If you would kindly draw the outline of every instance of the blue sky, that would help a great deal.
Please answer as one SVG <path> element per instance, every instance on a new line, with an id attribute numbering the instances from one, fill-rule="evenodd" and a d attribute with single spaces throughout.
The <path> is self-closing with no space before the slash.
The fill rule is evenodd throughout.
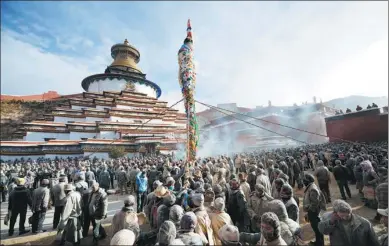
<path id="1" fill-rule="evenodd" d="M 22 2 L 18 1 L 6 2 L 1 1 L 1 93 L 21 95 L 42 93 L 52 89 L 62 94 L 78 93 L 83 91 L 80 84 L 82 79 L 94 73 L 102 73 L 111 62 L 110 48 L 113 44 L 122 42 L 126 38 L 141 51 L 140 69 L 147 74 L 148 79 L 158 84 L 162 89 L 162 99 L 173 103 L 181 98 L 177 75 L 177 52 L 186 34 L 186 20 L 191 17 L 195 41 L 195 55 L 198 69 L 196 98 L 211 104 L 235 102 L 242 106 L 253 107 L 266 104 L 270 99 L 274 105 L 288 105 L 312 100 L 313 96 L 326 100 L 351 95 L 386 96 L 388 92 L 388 2 L 75 2 Z"/>

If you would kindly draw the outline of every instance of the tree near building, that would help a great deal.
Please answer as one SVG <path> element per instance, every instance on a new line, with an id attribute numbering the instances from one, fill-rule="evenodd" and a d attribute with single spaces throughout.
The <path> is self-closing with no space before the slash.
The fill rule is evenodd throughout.
<path id="1" fill-rule="evenodd" d="M 127 153 L 126 152 L 125 148 L 122 146 L 112 146 L 110 149 L 109 153 L 109 157 L 112 158 L 120 158 L 126 156 Z"/>

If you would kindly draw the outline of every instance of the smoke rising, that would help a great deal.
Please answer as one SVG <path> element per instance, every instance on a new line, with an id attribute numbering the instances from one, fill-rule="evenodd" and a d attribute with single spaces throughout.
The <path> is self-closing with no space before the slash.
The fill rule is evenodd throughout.
<path id="1" fill-rule="evenodd" d="M 257 150 L 284 147 L 292 147 L 304 144 L 315 144 L 327 142 L 328 138 L 285 127 L 276 124 L 268 123 L 271 122 L 323 135 L 326 135 L 326 127 L 323 113 L 315 106 L 321 104 L 310 104 L 296 107 L 268 107 L 255 110 L 251 115 L 257 118 L 262 118 L 268 122 L 257 120 L 243 116 L 235 115 L 239 118 L 266 129 L 273 131 L 273 133 L 247 123 L 226 117 L 217 121 L 213 126 L 220 125 L 211 129 L 200 129 L 202 132 L 198 149 L 198 157 L 214 156 L 223 154 L 228 155 L 235 153 L 246 151 L 251 147 L 257 145 Z M 260 140 L 266 137 L 280 137 L 279 139 L 265 140 Z M 290 137 L 298 141 L 283 137 L 279 134 Z M 237 123 L 226 124 L 232 121 L 237 121 Z M 238 131 L 244 129 L 246 131 Z"/>

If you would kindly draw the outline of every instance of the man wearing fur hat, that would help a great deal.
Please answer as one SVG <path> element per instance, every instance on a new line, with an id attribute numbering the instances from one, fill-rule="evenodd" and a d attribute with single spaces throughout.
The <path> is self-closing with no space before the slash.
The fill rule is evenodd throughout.
<path id="1" fill-rule="evenodd" d="M 62 217 L 60 222 L 58 226 L 58 230 L 63 232 L 61 240 L 60 245 L 64 245 L 66 241 L 74 244 L 72 245 L 79 245 L 82 238 L 82 227 L 80 218 L 82 210 L 81 207 L 81 197 L 80 193 L 75 191 L 75 189 L 72 184 L 65 184 L 64 189 L 66 196 L 66 203 L 62 213 Z"/>
<path id="2" fill-rule="evenodd" d="M 32 206 L 31 211 L 32 209 L 33 214 L 32 233 L 39 233 L 44 232 L 43 227 L 43 223 L 45 219 L 46 212 L 49 204 L 50 194 L 50 190 L 47 188 L 49 184 L 49 180 L 47 179 L 43 179 L 39 188 L 38 188 L 33 191 L 32 200 Z"/>
<path id="3" fill-rule="evenodd" d="M 261 238 L 257 245 L 278 246 L 287 246 L 287 243 L 282 239 L 281 234 L 281 229 L 280 222 L 276 214 L 275 214 L 271 212 L 266 212 L 268 213 L 264 213 L 261 217 Z"/>
<path id="4" fill-rule="evenodd" d="M 233 225 L 227 225 L 227 224 L 220 228 L 219 232 L 218 230 L 218 235 L 220 239 L 220 244 L 216 244 L 218 245 L 227 246 L 239 246 L 242 244 L 239 242 L 240 236 L 239 231 L 237 227 Z"/>
<path id="5" fill-rule="evenodd" d="M 180 227 L 181 229 L 179 230 L 177 234 L 177 238 L 182 240 L 186 246 L 187 245 L 200 246 L 204 245 L 203 242 L 202 237 L 197 233 L 195 233 L 195 229 L 197 226 L 197 219 L 196 215 L 192 212 L 188 212 L 183 215 L 183 216 L 181 220 Z"/>
<path id="6" fill-rule="evenodd" d="M 9 232 L 9 236 L 12 236 L 14 232 L 14 226 L 18 215 L 20 215 L 19 220 L 19 235 L 25 234 L 30 230 L 25 230 L 25 226 L 24 226 L 26 218 L 27 210 L 27 206 L 32 207 L 31 191 L 24 186 L 25 182 L 24 178 L 17 178 L 17 185 L 14 189 L 10 194 L 8 206 L 8 210 L 11 214 L 10 219 Z"/>
<path id="7" fill-rule="evenodd" d="M 112 220 L 112 235 L 113 235 L 117 232 L 123 229 L 128 229 L 126 228 L 127 226 L 126 225 L 130 223 L 138 223 L 138 219 L 136 215 L 136 199 L 132 194 L 124 199 L 124 205 L 122 209 L 115 213 L 115 214 Z"/>
<path id="8" fill-rule="evenodd" d="M 335 200 L 333 204 L 333 212 L 328 212 L 323 215 L 323 220 L 319 223 L 318 227 L 321 233 L 330 236 L 330 245 L 358 246 L 378 246 L 379 244 L 377 237 L 370 222 L 364 218 L 358 215 L 353 213 L 350 205 L 346 202 L 342 200 Z"/>
<path id="9" fill-rule="evenodd" d="M 268 205 L 270 201 L 275 200 L 270 195 L 266 193 L 266 190 L 264 186 L 260 184 L 256 184 L 255 188 L 255 192 L 251 195 L 249 200 L 248 201 L 248 212 L 251 219 L 251 223 L 252 231 L 256 232 L 260 232 L 259 231 L 260 228 L 256 228 L 256 225 L 258 221 L 260 222 L 261 217 L 264 212 L 268 211 Z"/>

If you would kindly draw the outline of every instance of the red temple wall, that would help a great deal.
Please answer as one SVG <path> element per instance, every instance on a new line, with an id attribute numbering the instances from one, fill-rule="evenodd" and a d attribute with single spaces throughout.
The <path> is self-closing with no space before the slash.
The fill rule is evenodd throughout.
<path id="1" fill-rule="evenodd" d="M 355 113 L 354 112 L 355 116 L 346 117 L 342 119 L 334 120 L 327 119 L 326 126 L 330 142 L 337 142 L 342 140 L 336 138 L 339 138 L 350 141 L 366 142 L 381 141 L 388 139 L 388 114 L 380 114 L 379 114 L 378 110 L 376 114 L 363 115 L 362 112 Z"/>

